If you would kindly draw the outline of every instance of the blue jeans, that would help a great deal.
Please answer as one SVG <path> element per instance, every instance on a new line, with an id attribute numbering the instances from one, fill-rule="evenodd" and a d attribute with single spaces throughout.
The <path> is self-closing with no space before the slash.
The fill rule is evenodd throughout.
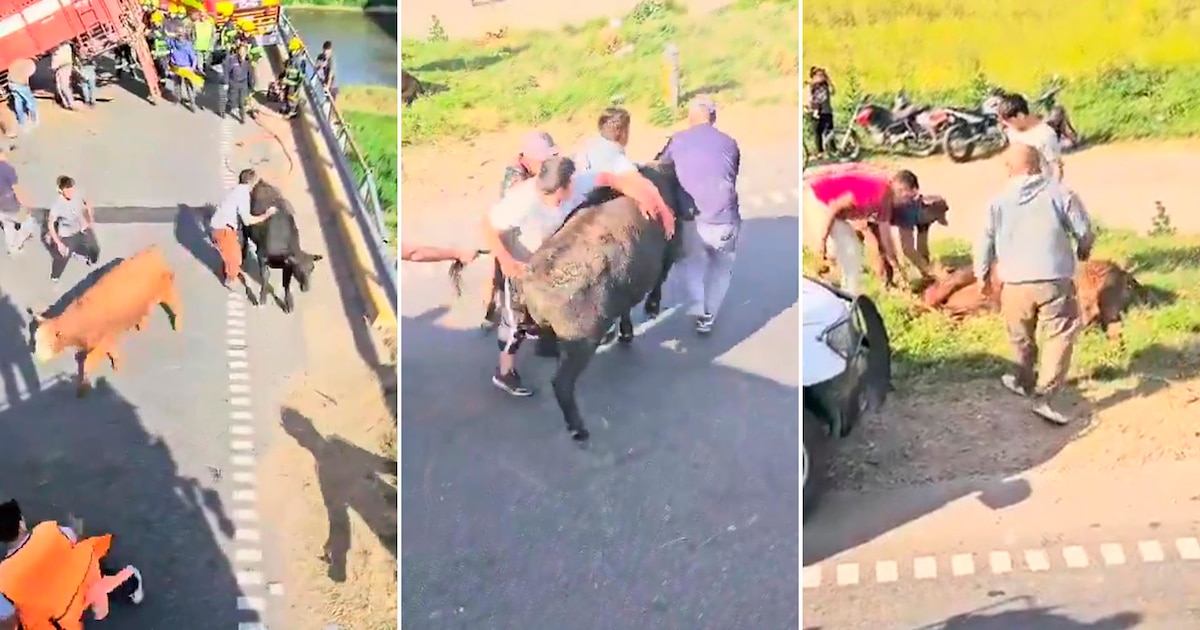
<path id="1" fill-rule="evenodd" d="M 83 102 L 89 106 L 93 106 L 96 104 L 95 97 L 95 91 L 96 87 L 94 78 L 89 78 L 83 75 L 80 75 L 79 80 L 79 87 Z"/>
<path id="2" fill-rule="evenodd" d="M 31 89 L 28 85 L 14 84 L 9 84 L 13 107 L 19 125 L 23 127 L 28 119 L 35 124 L 38 122 L 38 115 L 36 102 Z"/>

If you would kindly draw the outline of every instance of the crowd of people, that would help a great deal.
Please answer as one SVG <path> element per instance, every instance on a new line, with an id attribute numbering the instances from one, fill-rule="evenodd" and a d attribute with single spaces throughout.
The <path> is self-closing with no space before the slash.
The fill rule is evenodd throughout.
<path id="1" fill-rule="evenodd" d="M 511 395 L 525 398 L 534 392 L 523 384 L 516 367 L 516 354 L 525 338 L 536 338 L 536 355 L 557 356 L 553 331 L 531 331 L 520 325 L 520 315 L 511 309 L 512 280 L 524 276 L 526 263 L 539 246 L 558 230 L 596 187 L 609 187 L 635 200 L 646 216 L 663 223 L 668 235 L 682 230 L 684 257 L 681 267 L 687 291 L 687 311 L 697 332 L 704 335 L 713 329 L 731 281 L 741 227 L 741 216 L 736 188 L 741 158 L 737 141 L 716 127 L 717 107 L 710 97 L 698 96 L 688 106 L 688 127 L 674 134 L 655 159 L 673 162 L 679 186 L 680 208 L 669 208 L 653 185 L 639 173 L 638 166 L 626 153 L 632 121 L 629 112 L 621 108 L 608 108 L 599 116 L 596 135 L 589 138 L 568 158 L 548 133 L 537 131 L 526 133 L 516 156 L 506 167 L 502 178 L 500 199 L 482 218 L 484 249 L 495 258 L 487 289 L 488 301 L 484 324 L 496 328 L 500 355 L 492 384 Z M 456 260 L 465 264 L 479 256 L 480 248 L 447 248 L 401 244 L 401 260 L 420 262 Z"/>
<path id="2" fill-rule="evenodd" d="M 243 123 L 256 112 L 253 97 L 258 89 L 254 69 L 265 53 L 258 40 L 259 27 L 250 19 L 232 17 L 231 7 L 223 4 L 219 16 L 196 10 L 189 12 L 180 5 L 171 5 L 164 9 L 155 0 L 144 0 L 142 6 L 147 43 L 160 84 L 173 94 L 176 101 L 194 111 L 200 106 L 196 97 L 207 89 L 215 92 L 215 112 L 223 118 L 228 115 Z M 281 73 L 267 90 L 269 95 L 283 103 L 283 115 L 293 116 L 299 113 L 305 80 L 314 73 L 331 99 L 338 93 L 333 43 L 327 40 L 312 64 L 308 63 L 302 41 L 294 37 L 287 45 L 288 57 Z M 54 81 L 54 94 L 59 105 L 68 110 L 76 110 L 78 101 L 89 108 L 97 105 L 97 58 L 81 58 L 76 42 L 66 42 L 50 52 L 50 67 Z M 40 120 L 37 100 L 29 83 L 35 66 L 32 60 L 22 60 L 10 70 L 7 81 L 17 128 L 5 130 L 9 139 L 36 128 Z M 139 64 L 132 46 L 127 44 L 115 49 L 115 74 L 118 79 L 137 77 Z"/>
<path id="3" fill-rule="evenodd" d="M 1081 318 L 1073 281 L 1076 262 L 1088 260 L 1094 239 L 1088 215 L 1079 196 L 1064 184 L 1062 152 L 1056 132 L 1031 111 L 1025 97 L 1007 93 L 996 95 L 995 109 L 1011 141 L 1004 158 L 1009 180 L 1001 186 L 988 209 L 984 228 L 974 248 L 974 273 L 983 292 L 992 284 L 982 281 L 994 274 L 1004 287 L 999 297 L 1008 338 L 1015 357 L 1016 370 L 1002 378 L 1003 385 L 1015 394 L 1035 399 L 1034 412 L 1051 423 L 1066 424 L 1071 419 L 1055 403 L 1055 395 L 1064 383 Z M 881 278 L 888 287 L 904 277 L 893 239 L 898 238 L 904 255 L 924 279 L 936 274 L 928 250 L 928 230 L 933 223 L 944 222 L 948 206 L 943 198 L 922 195 L 916 175 L 906 169 L 890 174 L 867 164 L 847 164 L 817 168 L 804 176 L 803 210 L 806 245 L 823 261 L 835 263 L 841 274 L 841 288 L 852 294 L 862 294 L 865 256 L 860 234 L 876 234 Z M 1036 338 L 1040 328 L 1046 338 L 1040 354 Z M 902 271 L 897 278 L 889 269 Z M 818 97 L 814 103 L 828 103 Z"/>

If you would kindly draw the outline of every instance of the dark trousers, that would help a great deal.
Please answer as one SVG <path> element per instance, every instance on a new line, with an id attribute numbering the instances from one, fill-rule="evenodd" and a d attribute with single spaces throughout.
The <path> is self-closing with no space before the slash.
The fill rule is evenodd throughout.
<path id="1" fill-rule="evenodd" d="M 834 127 L 834 119 L 832 113 L 821 113 L 816 116 L 815 125 L 815 145 L 817 153 L 824 153 L 825 148 L 824 143 L 826 134 L 832 131 Z"/>
<path id="2" fill-rule="evenodd" d="M 244 121 L 248 112 L 248 102 L 250 98 L 250 91 L 248 86 L 244 84 L 227 84 L 220 86 L 218 105 L 218 111 L 222 117 L 227 114 L 232 115 L 235 110 L 238 112 L 237 117 L 239 121 Z"/>
<path id="3" fill-rule="evenodd" d="M 62 254 L 56 247 L 52 253 L 53 258 L 51 272 L 51 279 L 56 280 L 61 276 L 73 254 L 83 255 L 90 264 L 94 264 L 99 260 L 100 248 L 93 230 L 89 228 L 78 233 L 66 236 L 61 239 L 67 250 L 66 254 Z"/>

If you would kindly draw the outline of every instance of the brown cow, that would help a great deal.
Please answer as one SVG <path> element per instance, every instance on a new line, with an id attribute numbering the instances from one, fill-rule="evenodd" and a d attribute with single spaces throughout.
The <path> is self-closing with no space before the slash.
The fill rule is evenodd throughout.
<path id="1" fill-rule="evenodd" d="M 1109 260 L 1090 260 L 1077 266 L 1075 281 L 1083 327 L 1099 325 L 1111 339 L 1119 339 L 1121 314 L 1132 301 L 1140 286 L 1129 272 Z M 999 311 L 999 297 L 1002 287 L 993 271 L 989 278 L 992 286 L 987 299 L 980 293 L 980 286 L 971 268 L 962 268 L 947 274 L 925 290 L 922 301 L 925 306 L 938 309 L 956 318 L 987 312 Z"/>
<path id="2" fill-rule="evenodd" d="M 118 369 L 120 359 L 117 348 L 118 338 L 131 328 L 139 330 L 147 325 L 152 310 L 160 304 L 169 310 L 173 330 L 180 330 L 181 303 L 174 286 L 174 275 L 159 247 L 152 246 L 121 262 L 102 276 L 58 316 L 49 318 L 43 314 L 35 315 L 34 352 L 39 361 L 47 362 L 69 347 L 77 348 L 83 356 L 79 377 L 79 396 L 85 395 L 90 385 L 88 375 L 96 369 L 102 358 L 108 358 L 114 371 Z"/>

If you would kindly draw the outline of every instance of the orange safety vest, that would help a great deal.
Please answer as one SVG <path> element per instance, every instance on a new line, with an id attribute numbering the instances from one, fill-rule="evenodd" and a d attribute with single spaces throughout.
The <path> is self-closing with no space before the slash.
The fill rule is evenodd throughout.
<path id="1" fill-rule="evenodd" d="M 16 551 L 0 562 L 0 592 L 14 604 L 23 630 L 82 630 L 83 613 L 87 605 L 86 596 L 90 585 L 101 578 L 99 561 L 107 552 L 111 544 L 111 536 L 89 538 L 76 544 L 66 537 L 56 522 L 50 521 L 38 524 L 32 529 L 28 538 Z"/>

